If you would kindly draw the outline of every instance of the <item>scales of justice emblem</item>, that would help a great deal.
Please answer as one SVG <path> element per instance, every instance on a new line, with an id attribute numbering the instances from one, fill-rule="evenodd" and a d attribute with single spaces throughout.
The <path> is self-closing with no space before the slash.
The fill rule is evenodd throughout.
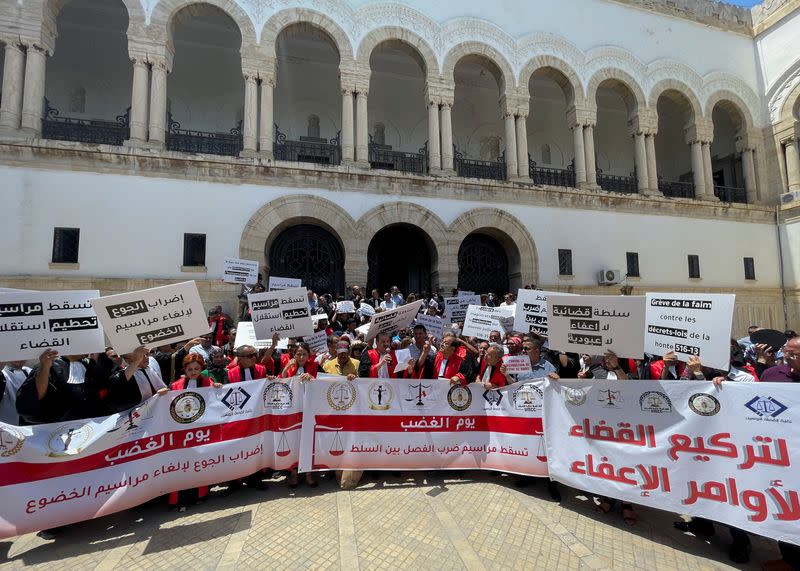
<path id="1" fill-rule="evenodd" d="M 416 406 L 426 406 L 422 399 L 427 397 L 429 395 L 425 389 L 430 389 L 433 385 L 426 385 L 421 382 L 417 384 L 408 384 L 409 391 L 412 395 L 410 398 L 403 399 L 407 402 L 412 402 L 416 399 Z M 413 396 L 413 389 L 417 389 L 417 393 L 416 396 Z"/>
<path id="2" fill-rule="evenodd" d="M 625 402 L 621 395 L 621 391 L 613 391 L 609 389 L 605 390 L 599 390 L 597 399 L 600 404 L 601 402 L 603 406 L 609 408 L 616 408 L 619 404 Z"/>
<path id="3" fill-rule="evenodd" d="M 291 426 L 279 428 L 280 434 L 277 450 L 276 448 L 276 455 L 280 457 L 285 457 L 289 455 L 291 451 L 286 434 L 287 431 L 295 430 L 302 427 L 302 423 L 297 423 Z"/>

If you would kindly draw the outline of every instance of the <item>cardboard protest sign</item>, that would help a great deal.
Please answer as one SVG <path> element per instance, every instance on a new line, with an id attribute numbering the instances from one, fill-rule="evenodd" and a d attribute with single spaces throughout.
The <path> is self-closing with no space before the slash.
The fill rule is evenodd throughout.
<path id="1" fill-rule="evenodd" d="M 371 320 L 366 336 L 366 341 L 368 342 L 375 338 L 380 332 L 390 332 L 407 327 L 411 324 L 424 302 L 422 299 L 418 301 L 398 307 L 398 308 L 377 314 Z"/>
<path id="2" fill-rule="evenodd" d="M 258 338 L 271 338 L 276 331 L 282 337 L 300 337 L 314 334 L 313 322 L 310 318 L 306 288 L 300 287 L 271 292 L 266 292 L 248 295 L 248 301 L 252 311 L 252 319 Z"/>
<path id="3" fill-rule="evenodd" d="M 336 303 L 336 311 L 341 314 L 342 313 L 355 313 L 356 310 L 353 301 L 347 301 L 343 300 Z"/>
<path id="4" fill-rule="evenodd" d="M 646 316 L 645 351 L 658 356 L 673 350 L 679 359 L 685 362 L 691 356 L 698 356 L 704 365 L 717 369 L 728 370 L 730 358 L 730 341 L 735 295 L 729 294 L 710 294 L 648 293 L 646 297 Z"/>
<path id="5" fill-rule="evenodd" d="M 467 308 L 471 305 L 480 306 L 480 296 L 476 295 L 464 295 L 466 296 L 444 298 L 444 304 L 445 320 L 449 323 L 463 321 L 466 317 Z"/>
<path id="6" fill-rule="evenodd" d="M 359 307 L 358 312 L 361 316 L 370 317 L 374 316 L 376 312 L 374 308 L 370 305 L 362 302 Z"/>
<path id="7" fill-rule="evenodd" d="M 268 289 L 270 291 L 275 291 L 301 287 L 302 283 L 302 279 L 289 278 L 273 276 L 269 276 Z"/>
<path id="8" fill-rule="evenodd" d="M 173 343 L 209 333 L 209 324 L 195 282 L 191 281 L 176 284 L 92 299 L 91 302 L 110 342 L 119 354 L 129 353 L 141 345 L 150 348 Z"/>
<path id="9" fill-rule="evenodd" d="M 319 354 L 327 351 L 327 333 L 323 330 L 311 335 L 303 337 L 303 341 L 309 344 L 312 354 Z"/>
<path id="10" fill-rule="evenodd" d="M 44 292 L 17 290 L 0 293 L 0 361 L 8 361 L 36 359 L 47 349 L 54 349 L 63 355 L 93 353 L 103 351 L 104 345 L 103 330 L 89 299 L 99 296 L 98 290 Z"/>
<path id="11" fill-rule="evenodd" d="M 236 335 L 234 343 L 234 349 L 244 345 L 249 345 L 258 349 L 269 348 L 272 344 L 271 339 L 257 339 L 253 324 L 252 322 L 240 321 L 237 326 Z M 279 340 L 276 345 L 276 349 L 284 350 L 288 349 L 288 337 Z"/>
<path id="12" fill-rule="evenodd" d="M 525 333 L 533 333 L 544 336 L 548 335 L 547 301 L 549 295 L 575 295 L 556 292 L 538 290 L 518 289 L 514 326 L 514 330 Z"/>
<path id="13" fill-rule="evenodd" d="M 415 320 L 416 324 L 423 325 L 428 333 L 436 339 L 442 339 L 444 321 L 440 317 L 428 315 L 418 315 Z"/>
<path id="14" fill-rule="evenodd" d="M 512 356 L 508 355 L 503 358 L 503 362 L 506 367 L 506 372 L 510 374 L 515 374 L 528 373 L 532 371 L 530 359 L 527 355 Z"/>
<path id="15" fill-rule="evenodd" d="M 491 331 L 498 331 L 502 332 L 506 330 L 499 321 L 504 318 L 513 318 L 513 306 L 492 307 L 469 305 L 464 322 L 463 335 L 480 339 L 487 340 Z"/>
<path id="16" fill-rule="evenodd" d="M 617 356 L 642 359 L 644 352 L 644 342 L 645 296 L 577 296 L 549 295 L 548 303 L 549 347 L 560 351 L 601 355 L 608 351 L 613 351 Z"/>
<path id="17" fill-rule="evenodd" d="M 258 271 L 259 263 L 255 261 L 224 257 L 224 268 L 223 281 L 227 283 L 234 283 L 252 285 L 257 283 L 258 279 Z"/>

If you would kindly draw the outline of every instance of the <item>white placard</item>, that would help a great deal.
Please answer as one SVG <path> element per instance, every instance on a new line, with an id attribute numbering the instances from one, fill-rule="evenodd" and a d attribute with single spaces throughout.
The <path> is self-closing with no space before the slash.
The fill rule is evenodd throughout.
<path id="1" fill-rule="evenodd" d="M 502 332 L 506 330 L 500 323 L 501 318 L 513 318 L 514 306 L 490 307 L 484 306 L 470 305 L 467 310 L 466 317 L 464 322 L 463 335 L 469 337 L 474 337 L 487 341 L 492 330 Z"/>
<path id="2" fill-rule="evenodd" d="M 395 308 L 375 315 L 370 322 L 365 341 L 369 342 L 381 332 L 390 332 L 407 327 L 412 323 L 424 301 L 419 299 L 418 301 Z"/>
<path id="3" fill-rule="evenodd" d="M 363 334 L 365 337 L 369 331 L 370 325 L 370 323 L 368 323 L 363 325 L 356 328 L 356 332 L 359 334 Z"/>
<path id="4" fill-rule="evenodd" d="M 368 304 L 362 302 L 359 307 L 358 311 L 362 316 L 367 317 L 373 317 L 376 313 L 375 308 Z"/>
<path id="5" fill-rule="evenodd" d="M 266 292 L 248 295 L 248 302 L 252 311 L 252 321 L 254 325 L 257 337 L 264 339 L 271 339 L 274 333 L 278 332 L 282 338 L 287 337 L 300 337 L 314 334 L 314 328 L 309 313 L 307 294 L 307 288 L 301 287 L 271 292 Z"/>
<path id="6" fill-rule="evenodd" d="M 224 257 L 224 268 L 223 281 L 227 283 L 233 283 L 251 285 L 257 284 L 258 278 L 258 273 L 259 263 L 255 261 Z"/>
<path id="7" fill-rule="evenodd" d="M 307 342 L 313 354 L 320 354 L 327 351 L 327 334 L 325 330 L 322 330 L 312 335 L 303 337 L 303 341 Z"/>
<path id="8" fill-rule="evenodd" d="M 170 285 L 92 299 L 91 302 L 111 344 L 119 354 L 129 353 L 140 346 L 152 348 L 207 334 L 210 328 L 195 282 L 189 281 Z"/>
<path id="9" fill-rule="evenodd" d="M 506 372 L 509 374 L 515 374 L 530 373 L 532 370 L 530 359 L 527 355 L 509 356 L 504 356 L 503 362 L 506 367 Z"/>
<path id="10" fill-rule="evenodd" d="M 730 294 L 676 293 L 647 293 L 646 298 L 646 316 L 645 351 L 658 356 L 673 350 L 681 361 L 687 361 L 690 356 L 697 356 L 705 366 L 728 371 L 729 366 L 731 329 L 735 300 L 735 295 Z"/>
<path id="11" fill-rule="evenodd" d="M 272 343 L 271 339 L 263 340 L 257 339 L 254 328 L 253 323 L 249 321 L 240 321 L 237 326 L 234 344 L 235 349 L 244 345 L 249 345 L 255 347 L 256 349 L 269 348 Z M 281 349 L 280 342 L 279 342 L 276 348 Z M 284 340 L 288 345 L 288 337 Z"/>
<path id="12" fill-rule="evenodd" d="M 105 346 L 102 327 L 89 299 L 99 296 L 99 291 L 31 291 L 17 290 L 0 293 L 0 361 L 28 360 L 38 358 L 46 349 L 53 349 L 64 355 L 74 355 L 101 352 Z"/>
<path id="13" fill-rule="evenodd" d="M 440 317 L 422 314 L 417 316 L 415 320 L 416 324 L 423 325 L 426 329 L 427 333 L 437 339 L 441 339 L 442 338 L 444 322 Z"/>
<path id="14" fill-rule="evenodd" d="M 287 289 L 297 288 L 302 286 L 302 280 L 300 279 L 271 276 L 270 275 L 268 285 L 268 291 L 275 291 Z"/>
<path id="15" fill-rule="evenodd" d="M 514 326 L 516 331 L 527 333 L 534 333 L 545 337 L 548 335 L 547 302 L 548 296 L 553 295 L 575 295 L 563 293 L 538 290 L 518 289 Z"/>
<path id="16" fill-rule="evenodd" d="M 341 314 L 342 313 L 349 313 L 347 314 L 355 313 L 356 310 L 353 301 L 342 300 L 336 303 L 336 311 Z"/>
<path id="17" fill-rule="evenodd" d="M 560 351 L 601 355 L 608 351 L 613 351 L 617 356 L 641 359 L 644 354 L 644 340 L 645 300 L 644 296 L 570 296 L 551 294 L 548 299 L 549 347 Z"/>
<path id="18" fill-rule="evenodd" d="M 399 349 L 395 351 L 395 356 L 397 363 L 395 368 L 394 373 L 405 371 L 408 367 L 408 362 L 412 359 L 410 349 Z"/>
<path id="19" fill-rule="evenodd" d="M 444 298 L 444 308 L 445 320 L 450 323 L 465 321 L 467 309 L 470 305 L 480 305 L 480 296 L 476 295 L 469 295 L 461 297 L 454 297 Z"/>
<path id="20" fill-rule="evenodd" d="M 457 293 L 457 298 L 462 299 L 460 298 L 472 297 L 476 295 L 475 292 L 471 291 L 462 290 L 458 290 Z"/>

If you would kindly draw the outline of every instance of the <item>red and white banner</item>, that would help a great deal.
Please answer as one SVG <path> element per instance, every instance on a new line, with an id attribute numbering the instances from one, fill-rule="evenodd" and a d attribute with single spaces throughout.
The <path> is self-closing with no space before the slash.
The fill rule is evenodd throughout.
<path id="1" fill-rule="evenodd" d="M 800 544 L 800 433 L 800 389 L 789 383 L 726 383 L 719 389 L 704 381 L 554 381 L 545 385 L 545 427 L 550 476 L 575 488 L 665 510 L 705 517 L 774 539 Z"/>
<path id="2" fill-rule="evenodd" d="M 534 476 L 547 476 L 547 469 L 542 428 L 543 381 L 518 383 L 499 390 L 486 390 L 478 384 L 452 385 L 446 380 L 416 380 L 360 379 L 349 381 L 341 377 L 336 379 L 318 380 L 306 386 L 300 464 L 300 471 L 334 469 L 387 470 L 487 469 Z"/>
<path id="3" fill-rule="evenodd" d="M 262 468 L 287 469 L 298 466 L 304 385 L 297 380 L 275 381 L 260 380 L 226 385 L 218 389 L 206 388 L 170 392 L 166 395 L 154 397 L 127 413 L 96 419 L 26 427 L 14 427 L 0 422 L 0 539 L 81 521 L 127 509 L 169 492 L 224 482 L 252 474 Z"/>

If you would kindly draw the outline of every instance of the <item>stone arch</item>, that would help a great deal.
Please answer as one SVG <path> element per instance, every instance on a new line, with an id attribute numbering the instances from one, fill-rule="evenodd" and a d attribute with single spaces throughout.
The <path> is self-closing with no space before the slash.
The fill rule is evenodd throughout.
<path id="1" fill-rule="evenodd" d="M 508 94 L 512 93 L 515 87 L 515 77 L 511 66 L 504 56 L 496 49 L 482 42 L 474 41 L 469 41 L 458 44 L 450 49 L 446 55 L 444 61 L 442 68 L 442 75 L 444 80 L 452 85 L 455 83 L 454 74 L 455 67 L 460 60 L 467 56 L 473 55 L 485 58 L 495 65 L 500 70 L 500 76 L 498 79 L 501 93 Z"/>
<path id="2" fill-rule="evenodd" d="M 270 57 L 275 58 L 276 43 L 279 35 L 286 28 L 295 24 L 309 24 L 325 32 L 331 39 L 337 48 L 342 62 L 352 62 L 354 55 L 352 44 L 348 36 L 342 27 L 332 19 L 326 15 L 316 11 L 304 8 L 292 8 L 279 11 L 267 20 L 262 29 L 261 38 L 261 44 L 266 50 Z"/>
<path id="3" fill-rule="evenodd" d="M 796 104 L 800 99 L 800 58 L 780 77 L 782 78 L 768 91 L 769 101 L 769 111 L 772 124 L 779 124 L 783 122 L 793 122 L 800 118 L 795 113 Z"/>
<path id="4" fill-rule="evenodd" d="M 179 11 L 191 6 L 209 5 L 220 9 L 237 24 L 242 40 L 242 46 L 251 46 L 257 43 L 254 25 L 245 11 L 233 0 L 161 0 L 156 6 L 152 13 L 150 26 L 164 34 L 166 39 L 171 43 L 172 32 L 171 27 L 174 17 Z"/>
<path id="5" fill-rule="evenodd" d="M 637 81 L 628 73 L 618 68 L 605 68 L 596 72 L 591 78 L 588 84 L 587 93 L 587 104 L 592 108 L 596 108 L 596 99 L 597 91 L 601 84 L 609 81 L 619 85 L 624 93 L 623 97 L 628 107 L 629 113 L 633 114 L 640 109 L 646 108 L 646 100 L 643 90 Z"/>
<path id="6" fill-rule="evenodd" d="M 514 216 L 503 210 L 494 208 L 479 208 L 468 211 L 457 218 L 449 227 L 450 238 L 456 254 L 460 245 L 467 236 L 475 232 L 483 233 L 492 237 L 499 241 L 504 247 L 508 256 L 511 287 L 512 291 L 516 288 L 529 283 L 538 284 L 538 255 L 534 241 L 524 224 Z M 456 276 L 458 272 L 457 266 L 455 272 Z"/>
<path id="7" fill-rule="evenodd" d="M 530 80 L 534 73 L 540 70 L 547 70 L 549 76 L 560 85 L 566 94 L 568 107 L 575 105 L 583 105 L 585 96 L 581 80 L 573 68 L 565 61 L 550 55 L 541 55 L 530 59 L 519 74 L 519 82 L 520 90 L 527 90 Z"/>
<path id="8" fill-rule="evenodd" d="M 133 29 L 142 29 L 146 24 L 146 16 L 141 4 L 140 0 L 119 0 L 125 7 L 128 15 L 129 23 L 128 22 L 129 30 Z M 65 5 L 72 0 L 46 0 L 46 6 L 53 18 L 57 17 Z"/>
<path id="9" fill-rule="evenodd" d="M 439 64 L 434 52 L 425 40 L 413 32 L 405 28 L 397 26 L 387 26 L 373 30 L 362 39 L 358 47 L 357 60 L 362 66 L 369 67 L 370 58 L 375 48 L 383 42 L 394 40 L 404 43 L 416 51 L 425 65 L 425 74 L 428 79 L 439 75 Z"/>
<path id="10" fill-rule="evenodd" d="M 664 94 L 671 91 L 678 92 L 689 102 L 694 120 L 703 116 L 703 110 L 698 97 L 694 91 L 687 85 L 677 80 L 671 79 L 664 79 L 655 84 L 650 92 L 649 108 L 653 109 L 657 109 L 657 104 L 660 97 Z"/>
<path id="11" fill-rule="evenodd" d="M 320 226 L 335 236 L 341 243 L 345 253 L 345 260 L 353 260 L 352 244 L 357 241 L 356 225 L 351 216 L 339 206 L 328 200 L 314 195 L 293 195 L 280 198 L 265 204 L 254 213 L 245 226 L 240 239 L 239 254 L 242 259 L 259 260 L 265 272 L 269 271 L 269 262 L 266 253 L 277 235 L 285 229 L 296 224 L 311 224 Z"/>
<path id="12" fill-rule="evenodd" d="M 724 105 L 729 112 L 733 111 L 732 115 L 739 115 L 743 122 L 739 130 L 742 134 L 753 127 L 753 117 L 746 103 L 735 93 L 725 90 L 717 90 L 710 95 L 706 102 L 705 109 L 705 115 L 710 121 L 714 108 L 719 104 Z"/>

